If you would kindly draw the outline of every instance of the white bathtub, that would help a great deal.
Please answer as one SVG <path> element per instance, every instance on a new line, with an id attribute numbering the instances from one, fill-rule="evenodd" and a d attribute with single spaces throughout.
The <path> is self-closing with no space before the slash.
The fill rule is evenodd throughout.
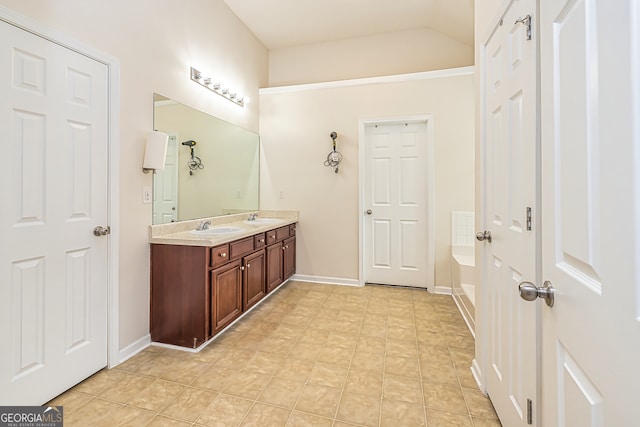
<path id="1" fill-rule="evenodd" d="M 452 258 L 451 262 L 452 268 L 452 293 L 455 301 L 469 327 L 473 331 L 475 324 L 474 315 L 475 317 L 475 261 L 474 246 L 452 246 L 451 253 Z"/>

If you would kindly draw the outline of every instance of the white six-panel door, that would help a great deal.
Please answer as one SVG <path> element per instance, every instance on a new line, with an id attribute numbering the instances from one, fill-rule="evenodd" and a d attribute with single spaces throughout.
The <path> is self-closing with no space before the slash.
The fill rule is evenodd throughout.
<path id="1" fill-rule="evenodd" d="M 364 128 L 364 220 L 364 278 L 367 283 L 387 284 L 429 288 L 433 285 L 433 255 L 428 251 L 433 238 L 428 227 L 430 173 L 428 165 L 428 121 L 368 124 Z"/>
<path id="2" fill-rule="evenodd" d="M 107 238 L 93 236 L 95 226 L 107 226 L 107 106 L 107 66 L 96 61 L 6 23 L 0 21 L 0 129 L 2 152 L 0 159 L 0 316 L 0 398 L 1 404 L 30 405 L 43 403 L 105 366 L 107 361 Z"/>
<path id="3" fill-rule="evenodd" d="M 611 426 L 619 427 L 639 425 L 640 383 L 640 4 L 635 0 L 541 0 L 541 67 L 542 127 L 543 279 L 551 282 L 556 291 L 554 307 L 542 306 L 543 375 L 542 379 L 543 419 L 544 426 Z"/>
<path id="4" fill-rule="evenodd" d="M 164 170 L 155 172 L 153 179 L 153 223 L 156 224 L 170 223 L 178 220 L 178 142 L 177 144 L 178 136 L 175 134 L 169 134 L 167 152 Z"/>
<path id="5" fill-rule="evenodd" d="M 479 243 L 485 247 L 483 264 L 484 278 L 482 290 L 488 327 L 486 339 L 488 361 L 486 389 L 504 426 L 519 426 L 536 421 L 532 412 L 536 397 L 536 317 L 535 306 L 520 299 L 518 289 L 520 281 L 536 281 L 536 224 L 532 221 L 528 225 L 527 208 L 535 215 L 536 208 L 536 41 L 528 38 L 527 20 L 517 22 L 529 15 L 534 19 L 534 3 L 530 0 L 514 0 L 508 3 L 501 20 L 483 46 L 484 130 L 484 213 L 485 229 L 491 233 L 493 240 Z"/>

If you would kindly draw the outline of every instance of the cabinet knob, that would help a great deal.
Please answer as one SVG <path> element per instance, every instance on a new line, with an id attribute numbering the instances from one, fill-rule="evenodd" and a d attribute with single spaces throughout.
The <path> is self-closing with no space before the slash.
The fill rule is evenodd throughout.
<path id="1" fill-rule="evenodd" d="M 261 243 L 264 243 L 265 241 L 265 239 L 264 238 L 257 240 Z"/>
<path id="2" fill-rule="evenodd" d="M 228 255 L 224 252 L 223 252 L 219 254 L 219 256 L 224 258 Z"/>
<path id="3" fill-rule="evenodd" d="M 286 250 L 286 246 L 283 246 L 282 249 L 283 251 Z"/>
<path id="4" fill-rule="evenodd" d="M 250 264 L 247 264 L 246 267 L 249 268 L 250 266 Z"/>
<path id="5" fill-rule="evenodd" d="M 245 266 L 240 266 L 240 270 L 244 270 L 243 271 L 245 270 Z"/>
<path id="6" fill-rule="evenodd" d="M 270 238 L 274 239 L 277 237 L 274 235 L 269 236 Z"/>

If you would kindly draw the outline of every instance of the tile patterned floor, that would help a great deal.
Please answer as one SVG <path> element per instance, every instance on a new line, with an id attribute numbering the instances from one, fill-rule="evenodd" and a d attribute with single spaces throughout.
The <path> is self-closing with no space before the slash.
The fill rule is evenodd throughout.
<path id="1" fill-rule="evenodd" d="M 198 354 L 151 346 L 114 369 L 101 371 L 49 403 L 64 406 L 65 426 L 292 426 L 371 426 L 488 427 L 501 425 L 489 400 L 477 388 L 469 370 L 474 349 L 473 340 L 450 296 L 430 295 L 427 291 L 377 286 L 349 287 L 289 282 Z"/>

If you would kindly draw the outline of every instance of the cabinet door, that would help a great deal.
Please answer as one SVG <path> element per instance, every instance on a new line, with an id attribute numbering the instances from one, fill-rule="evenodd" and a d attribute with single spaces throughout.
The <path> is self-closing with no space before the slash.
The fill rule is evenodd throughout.
<path id="1" fill-rule="evenodd" d="M 243 285 L 244 289 L 243 296 L 243 310 L 246 310 L 262 299 L 266 294 L 266 251 L 263 249 L 244 258 Z"/>
<path id="2" fill-rule="evenodd" d="M 294 236 L 283 241 L 283 279 L 285 280 L 292 276 L 295 272 L 296 266 L 296 240 Z"/>
<path id="3" fill-rule="evenodd" d="M 213 334 L 215 334 L 242 314 L 242 278 L 241 261 L 237 260 L 217 269 L 211 270 L 211 314 Z"/>
<path id="4" fill-rule="evenodd" d="M 268 246 L 266 254 L 267 262 L 267 293 L 270 292 L 283 282 L 283 267 L 282 262 L 283 256 L 282 243 L 278 243 L 273 245 Z"/>

